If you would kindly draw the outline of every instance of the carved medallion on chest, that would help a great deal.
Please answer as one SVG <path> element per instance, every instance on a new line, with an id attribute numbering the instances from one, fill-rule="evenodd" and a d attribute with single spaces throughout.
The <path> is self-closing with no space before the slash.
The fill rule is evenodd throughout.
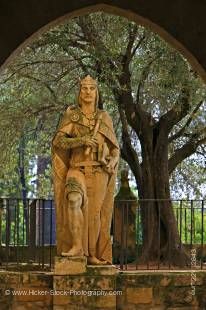
<path id="1" fill-rule="evenodd" d="M 78 122 L 80 120 L 80 116 L 78 112 L 73 112 L 71 116 L 71 121 L 74 122 Z"/>

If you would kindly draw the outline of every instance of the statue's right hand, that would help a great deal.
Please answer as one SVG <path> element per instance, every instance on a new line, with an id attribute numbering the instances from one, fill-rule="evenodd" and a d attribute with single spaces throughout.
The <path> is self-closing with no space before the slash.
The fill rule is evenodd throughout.
<path id="1" fill-rule="evenodd" d="M 96 147 L 98 144 L 98 142 L 96 138 L 94 137 L 88 136 L 84 136 L 84 144 L 87 146 L 92 147 Z"/>

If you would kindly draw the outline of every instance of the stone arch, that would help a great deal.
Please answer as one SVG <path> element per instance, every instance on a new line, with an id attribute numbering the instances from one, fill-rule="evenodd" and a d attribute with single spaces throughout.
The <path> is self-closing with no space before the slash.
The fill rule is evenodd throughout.
<path id="1" fill-rule="evenodd" d="M 195 71 L 206 81 L 206 71 L 194 55 L 181 41 L 176 39 L 175 36 L 170 33 L 157 23 L 153 22 L 149 18 L 141 16 L 134 11 L 136 10 L 127 10 L 122 8 L 118 5 L 115 6 L 101 3 L 101 4 L 92 5 L 88 6 L 86 5 L 82 8 L 74 10 L 51 21 L 32 34 L 22 43 L 13 51 L 3 64 L 0 69 L 5 68 L 20 52 L 28 43 L 32 41 L 42 33 L 48 30 L 56 25 L 63 23 L 67 19 L 86 14 L 94 12 L 101 11 L 112 14 L 122 16 L 139 24 L 148 28 L 152 31 L 158 34 L 167 42 L 180 52 L 189 62 Z M 108 1 L 111 2 L 116 2 L 114 1 Z"/>

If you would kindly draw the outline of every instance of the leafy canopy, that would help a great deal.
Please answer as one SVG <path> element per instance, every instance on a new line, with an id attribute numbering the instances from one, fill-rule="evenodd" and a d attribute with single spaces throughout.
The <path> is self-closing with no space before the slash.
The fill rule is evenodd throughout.
<path id="1" fill-rule="evenodd" d="M 29 193 L 35 195 L 46 196 L 51 194 L 50 177 L 50 165 L 48 161 L 42 175 L 36 175 L 36 167 L 38 163 L 38 158 L 50 158 L 50 144 L 60 118 L 67 105 L 74 103 L 78 87 L 78 78 L 88 73 L 98 78 L 102 96 L 101 100 L 114 119 L 115 129 L 121 145 L 122 133 L 122 123 L 120 119 L 118 95 L 124 91 L 128 91 L 127 85 L 121 82 L 124 78 L 126 63 L 131 80 L 131 94 L 133 103 L 141 105 L 151 116 L 156 122 L 171 109 L 180 110 L 181 106 L 178 102 L 183 89 L 187 89 L 189 100 L 189 108 L 186 114 L 172 129 L 170 133 L 169 155 L 171 159 L 176 158 L 177 151 L 191 141 L 195 141 L 194 151 L 180 161 L 176 161 L 171 171 L 170 182 L 172 191 L 187 196 L 193 191 L 193 195 L 200 197 L 205 196 L 205 129 L 206 87 L 184 58 L 157 35 L 145 28 L 123 18 L 99 12 L 75 18 L 46 32 L 23 50 L 19 56 L 13 61 L 0 78 L 0 139 L 1 143 L 0 164 L 0 175 L 2 186 L 1 195 L 20 194 L 18 150 L 22 136 L 25 140 L 25 145 L 22 151 L 25 157 L 24 165 Z M 141 145 L 137 134 L 132 126 L 129 126 L 129 134 L 134 148 L 141 163 L 142 159 Z M 40 178 L 42 185 L 35 189 L 31 187 L 31 180 Z"/>

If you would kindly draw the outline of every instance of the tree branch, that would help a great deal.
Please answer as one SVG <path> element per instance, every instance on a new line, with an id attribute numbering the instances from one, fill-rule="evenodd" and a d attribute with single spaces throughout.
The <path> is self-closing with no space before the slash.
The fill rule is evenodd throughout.
<path id="1" fill-rule="evenodd" d="M 148 75 L 149 71 L 149 70 L 151 66 L 160 56 L 159 54 L 158 56 L 157 56 L 149 61 L 148 63 L 143 70 L 141 74 L 140 80 L 138 86 L 136 96 L 136 103 L 138 104 L 142 103 L 142 100 L 140 101 L 141 88 L 142 89 L 144 85 L 144 83 Z"/>
<path id="2" fill-rule="evenodd" d="M 198 147 L 199 146 L 206 143 L 206 136 L 202 137 L 198 140 L 198 138 L 197 133 L 195 134 L 193 134 L 190 140 L 180 148 L 176 150 L 169 160 L 168 163 L 169 174 L 171 174 L 175 169 L 182 161 L 190 156 L 195 152 Z M 206 131 L 206 128 L 203 129 Z M 202 134 L 202 131 L 201 132 Z"/>
<path id="3" fill-rule="evenodd" d="M 122 125 L 122 138 L 123 144 L 121 150 L 121 154 L 123 159 L 125 159 L 128 163 L 136 179 L 138 188 L 140 189 L 142 180 L 141 169 L 138 156 L 136 152 L 132 146 L 130 136 L 128 132 L 128 126 L 126 117 L 122 108 L 119 105 L 119 112 Z"/>
<path id="4" fill-rule="evenodd" d="M 170 143 L 178 138 L 183 134 L 190 124 L 192 122 L 193 118 L 200 107 L 202 105 L 203 101 L 200 101 L 196 106 L 194 110 L 192 112 L 190 116 L 184 126 L 176 133 L 170 137 L 169 136 L 169 141 L 168 139 L 169 143 Z"/>
<path id="5" fill-rule="evenodd" d="M 46 87 L 49 91 L 53 97 L 56 102 L 57 100 L 56 94 L 55 91 L 49 86 L 51 85 L 47 85 L 49 84 L 45 82 L 40 79 L 33 76 L 31 76 L 27 74 L 21 74 L 22 77 L 33 80 L 40 83 Z"/>
<path id="6" fill-rule="evenodd" d="M 167 112 L 163 115 L 161 117 L 159 121 L 159 123 L 160 125 L 164 123 L 165 130 L 167 130 L 167 132 L 170 132 L 174 125 L 175 125 L 186 116 L 190 108 L 189 99 L 189 89 L 188 89 L 185 87 L 184 87 L 176 103 L 172 108 L 172 109 Z"/>
<path id="7" fill-rule="evenodd" d="M 133 49 L 131 53 L 131 58 L 133 58 L 136 52 L 141 45 L 143 41 L 144 41 L 146 37 L 145 34 L 139 39 L 139 40 L 135 47 Z"/>
<path id="8" fill-rule="evenodd" d="M 129 24 L 129 38 L 126 49 L 125 55 L 123 55 L 123 62 L 124 66 L 128 66 L 128 65 L 130 62 L 135 53 L 135 51 L 133 49 L 134 42 L 136 38 L 138 30 L 138 26 L 136 25 L 134 25 L 133 29 L 131 24 Z M 141 42 L 140 43 L 141 45 Z"/>

